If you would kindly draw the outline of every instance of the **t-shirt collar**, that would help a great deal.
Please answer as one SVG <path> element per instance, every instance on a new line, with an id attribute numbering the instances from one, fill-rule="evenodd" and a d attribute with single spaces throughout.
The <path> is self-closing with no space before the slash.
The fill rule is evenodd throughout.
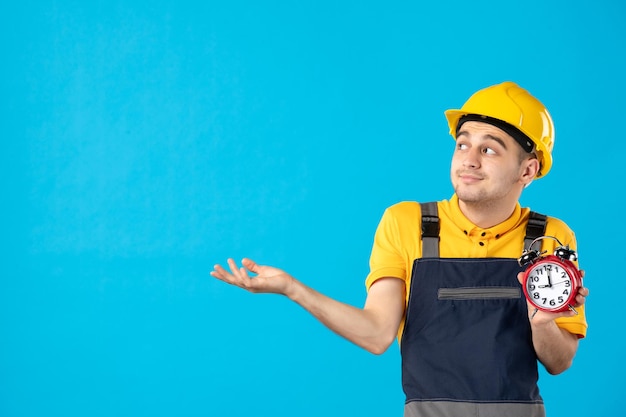
<path id="1" fill-rule="evenodd" d="M 468 234 L 476 230 L 485 231 L 497 238 L 516 227 L 522 219 L 522 210 L 520 204 L 516 203 L 514 210 L 510 217 L 504 221 L 488 229 L 483 229 L 477 226 L 467 219 L 460 209 L 458 197 L 455 193 L 450 200 L 450 208 L 451 218 L 456 226 Z"/>

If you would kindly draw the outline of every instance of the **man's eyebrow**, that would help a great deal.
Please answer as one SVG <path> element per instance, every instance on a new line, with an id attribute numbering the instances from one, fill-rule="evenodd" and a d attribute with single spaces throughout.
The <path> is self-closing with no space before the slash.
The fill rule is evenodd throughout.
<path id="1" fill-rule="evenodd" d="M 507 149 L 507 147 L 504 141 L 499 137 L 488 134 L 483 136 L 485 137 L 484 138 L 490 139 L 495 141 L 499 143 L 504 149 Z"/>

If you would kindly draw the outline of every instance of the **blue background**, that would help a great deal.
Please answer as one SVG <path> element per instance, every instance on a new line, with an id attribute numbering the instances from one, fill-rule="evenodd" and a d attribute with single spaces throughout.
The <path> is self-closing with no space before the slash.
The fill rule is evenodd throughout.
<path id="1" fill-rule="evenodd" d="M 625 6 L 619 1 L 435 2 L 383 1 L 207 1 L 65 1 L 4 3 L 0 16 L 0 118 L 2 186 L 0 289 L 0 416 L 278 416 L 401 415 L 403 406 L 397 343 L 381 356 L 368 354 L 324 328 L 299 307 L 279 296 L 250 294 L 209 277 L 212 264 L 243 256 L 284 268 L 309 285 L 341 301 L 360 306 L 365 298 L 364 280 L 374 231 L 385 207 L 402 200 L 430 200 L 450 197 L 449 164 L 453 144 L 442 111 L 459 107 L 476 89 L 513 79 L 539 97 L 549 107 L 557 127 L 554 170 L 525 191 L 521 203 L 564 220 L 577 232 L 581 265 L 587 275 L 589 332 L 571 369 L 556 378 L 542 372 L 540 383 L 550 417 L 581 415 L 623 416 L 624 332 L 615 327 L 626 287 L 620 265 L 623 261 L 623 153 Z"/>

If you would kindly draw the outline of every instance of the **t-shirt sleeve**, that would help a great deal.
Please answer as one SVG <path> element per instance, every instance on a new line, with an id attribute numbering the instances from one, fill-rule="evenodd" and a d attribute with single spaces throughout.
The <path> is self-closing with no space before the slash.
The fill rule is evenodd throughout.
<path id="1" fill-rule="evenodd" d="M 563 317 L 556 319 L 556 322 L 559 327 L 568 331 L 571 333 L 576 335 L 580 338 L 586 337 L 587 329 L 587 325 L 585 311 L 585 307 L 584 305 L 580 307 L 575 307 L 578 314 L 572 317 Z"/>
<path id="2" fill-rule="evenodd" d="M 397 217 L 394 212 L 394 207 L 390 207 L 384 213 L 375 233 L 374 241 L 370 259 L 370 272 L 367 277 L 365 282 L 367 291 L 375 281 L 381 278 L 388 277 L 393 277 L 406 280 L 407 276 L 406 256 L 404 255 L 406 248 L 402 244 L 401 231 L 399 230 Z"/>
<path id="3" fill-rule="evenodd" d="M 586 337 L 587 329 L 588 325 L 586 320 L 585 307 L 586 306 L 576 307 L 577 315 L 570 317 L 562 317 L 555 320 L 556 324 L 561 328 L 566 330 L 580 338 Z M 572 250 L 577 250 L 577 244 L 575 235 L 571 229 L 562 221 L 556 218 L 550 217 L 546 229 L 546 235 L 555 237 L 564 245 L 568 245 Z M 556 244 L 548 250 L 551 254 L 554 251 Z M 580 268 L 578 262 L 574 263 Z"/>

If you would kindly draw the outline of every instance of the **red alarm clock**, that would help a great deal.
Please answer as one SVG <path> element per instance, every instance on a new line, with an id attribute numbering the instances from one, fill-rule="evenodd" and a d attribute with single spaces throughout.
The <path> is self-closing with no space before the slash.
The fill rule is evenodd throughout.
<path id="1" fill-rule="evenodd" d="M 524 293 L 528 301 L 535 307 L 540 310 L 553 313 L 569 310 L 574 311 L 575 299 L 582 284 L 582 275 L 573 262 L 577 260 L 577 254 L 567 246 L 563 246 L 559 240 L 551 236 L 542 236 L 531 243 L 530 248 L 538 239 L 551 238 L 557 241 L 560 246 L 556 248 L 553 255 L 544 255 L 538 250 L 525 250 L 518 260 L 520 266 L 527 267 L 524 273 L 522 284 Z"/>

